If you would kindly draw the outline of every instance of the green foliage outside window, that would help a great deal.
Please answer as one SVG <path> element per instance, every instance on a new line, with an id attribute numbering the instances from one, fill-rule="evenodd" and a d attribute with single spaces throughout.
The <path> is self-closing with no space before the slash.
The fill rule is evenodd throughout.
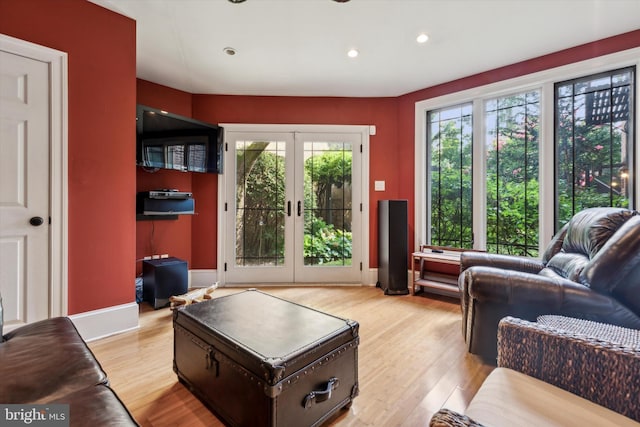
<path id="1" fill-rule="evenodd" d="M 255 142 L 237 151 L 237 193 L 236 256 L 240 265 L 277 265 L 284 263 L 285 175 L 285 162 L 283 154 L 269 148 L 269 143 Z M 350 151 L 328 151 L 308 158 L 305 163 L 304 185 L 305 229 L 303 252 L 306 264 L 339 265 L 350 265 L 352 250 L 351 215 L 342 210 L 332 208 L 332 193 L 337 188 L 351 187 L 352 156 Z"/>
<path id="2" fill-rule="evenodd" d="M 278 265 L 284 263 L 284 208 L 285 202 L 284 157 L 273 151 L 267 150 L 268 144 L 263 142 L 254 142 L 244 150 L 237 150 L 237 211 L 236 257 L 240 260 L 239 264 L 263 264 Z"/>
<path id="3" fill-rule="evenodd" d="M 486 185 L 484 195 L 472 190 L 471 169 L 471 114 L 471 103 L 430 111 L 427 118 L 430 169 L 429 174 L 430 244 L 471 248 L 473 243 L 471 195 L 486 198 L 486 249 L 491 252 L 532 256 L 538 256 L 540 207 L 539 196 L 540 91 L 532 91 L 489 100 L 484 103 L 484 130 Z M 608 206 L 629 208 L 633 186 L 631 161 L 634 157 L 634 96 L 635 68 L 625 68 L 556 84 L 555 114 L 555 229 L 559 229 L 576 213 L 586 208 Z"/>
<path id="4" fill-rule="evenodd" d="M 304 251 L 305 264 L 334 265 L 351 265 L 352 243 L 352 233 L 341 229 L 337 229 L 333 224 L 326 224 L 323 220 L 310 214 L 310 220 L 305 220 Z"/>
<path id="5" fill-rule="evenodd" d="M 312 155 L 305 162 L 305 201 L 304 246 L 303 251 L 305 265 L 351 265 L 352 243 L 350 202 L 346 201 L 345 192 L 350 190 L 352 174 L 352 152 L 341 148 L 335 151 L 327 151 L 321 154 Z"/>
<path id="6" fill-rule="evenodd" d="M 487 102 L 486 122 L 487 132 L 487 156 L 486 160 L 487 182 L 486 194 L 487 206 L 487 248 L 488 252 L 516 255 L 537 256 L 539 243 L 538 234 L 539 224 L 539 155 L 538 146 L 539 124 L 539 92 L 529 92 L 496 99 Z"/>
<path id="7" fill-rule="evenodd" d="M 586 208 L 603 206 L 622 207 L 629 207 L 630 188 L 628 163 L 632 152 L 629 117 L 631 117 L 632 104 L 628 95 L 633 79 L 633 72 L 627 69 L 556 85 L 556 146 L 557 164 L 556 197 L 557 203 L 556 228 L 560 228 L 577 212 Z M 597 109 L 593 106 L 602 103 L 609 107 Z"/>
<path id="8" fill-rule="evenodd" d="M 472 154 L 471 117 L 456 117 L 439 120 L 439 113 L 430 113 L 429 123 L 431 127 L 430 168 L 431 220 L 431 245 L 465 248 L 471 248 L 473 244 L 472 213 Z"/>
<path id="9" fill-rule="evenodd" d="M 539 93 L 531 92 L 501 98 L 486 102 L 487 110 L 484 118 L 486 131 L 486 194 L 474 194 L 472 178 L 472 136 L 470 108 L 462 106 L 430 112 L 428 121 L 430 126 L 430 174 L 431 244 L 464 248 L 473 248 L 472 209 L 472 195 L 486 197 L 486 234 L 487 250 L 491 252 L 519 255 L 538 256 L 539 189 L 538 174 Z"/>

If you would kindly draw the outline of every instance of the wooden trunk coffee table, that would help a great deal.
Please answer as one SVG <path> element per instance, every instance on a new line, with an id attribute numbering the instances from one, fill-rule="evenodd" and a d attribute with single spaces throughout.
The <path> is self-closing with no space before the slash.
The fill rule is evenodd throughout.
<path id="1" fill-rule="evenodd" d="M 359 341 L 357 322 L 336 317 L 254 290 L 250 290 L 182 307 L 174 311 L 174 370 L 183 383 L 227 424 L 233 426 L 317 426 L 341 408 L 348 408 L 358 393 L 357 352 Z"/>

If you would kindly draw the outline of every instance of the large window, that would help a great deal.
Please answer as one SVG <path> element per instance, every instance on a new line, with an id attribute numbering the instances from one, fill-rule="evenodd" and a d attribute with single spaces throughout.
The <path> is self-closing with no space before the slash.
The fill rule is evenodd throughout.
<path id="1" fill-rule="evenodd" d="M 555 123 L 556 169 L 556 229 L 568 221 L 573 214 L 585 208 L 600 206 L 629 207 L 632 184 L 630 177 L 633 155 L 633 125 L 634 71 L 632 67 L 562 82 L 555 85 L 556 118 Z"/>
<path id="2" fill-rule="evenodd" d="M 429 186 L 431 205 L 431 223 L 430 242 L 434 245 L 464 248 L 471 248 L 473 244 L 472 213 L 472 103 L 460 105 L 428 112 L 428 122 L 429 160 L 430 167 Z"/>
<path id="3" fill-rule="evenodd" d="M 524 93 L 492 99 L 485 102 L 486 192 L 486 248 L 489 252 L 520 255 L 537 256 L 538 252 L 539 207 L 539 152 L 538 148 L 540 120 L 540 91 L 533 91 Z"/>
<path id="4" fill-rule="evenodd" d="M 538 256 L 539 152 L 538 148 L 540 113 L 540 91 L 531 91 L 524 93 L 490 99 L 484 103 L 485 153 L 486 189 L 486 244 L 488 252 Z M 465 248 L 472 248 L 474 243 L 472 202 L 473 188 L 473 103 L 465 103 L 459 105 L 431 111 L 427 113 L 429 146 L 428 155 L 430 170 L 428 180 L 428 189 L 430 201 L 430 243 L 434 245 Z"/>
<path id="5" fill-rule="evenodd" d="M 609 55 L 420 101 L 415 104 L 416 130 L 416 182 L 415 187 L 416 213 L 415 234 L 416 247 L 423 244 L 479 249 L 494 253 L 539 257 L 557 231 L 576 213 L 586 208 L 611 206 L 638 209 L 640 177 L 637 171 L 640 160 L 640 140 L 635 124 L 638 102 L 635 79 L 640 60 L 640 47 Z"/>

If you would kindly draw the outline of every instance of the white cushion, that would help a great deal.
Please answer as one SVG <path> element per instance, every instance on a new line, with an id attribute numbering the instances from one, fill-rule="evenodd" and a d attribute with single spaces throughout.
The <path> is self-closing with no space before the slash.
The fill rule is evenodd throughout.
<path id="1" fill-rule="evenodd" d="M 638 422 L 569 392 L 537 379 L 507 368 L 496 368 L 486 379 L 465 412 L 466 415 L 487 426 L 499 427 L 554 426 L 615 426 L 619 427 L 630 426 L 640 426 Z"/>

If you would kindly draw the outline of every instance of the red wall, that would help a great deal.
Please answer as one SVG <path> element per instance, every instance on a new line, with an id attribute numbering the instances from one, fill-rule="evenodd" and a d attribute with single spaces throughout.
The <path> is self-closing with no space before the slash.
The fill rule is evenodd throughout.
<path id="1" fill-rule="evenodd" d="M 195 269 L 213 269 L 217 268 L 217 250 L 218 234 L 217 230 L 218 190 L 218 175 L 194 173 L 192 180 L 192 190 L 196 204 L 196 210 L 197 214 L 192 218 L 193 224 L 191 236 L 191 245 L 192 251 L 191 266 Z"/>
<path id="2" fill-rule="evenodd" d="M 68 256 L 68 312 L 73 314 L 135 301 L 134 273 L 135 265 L 135 220 L 133 214 L 135 207 L 135 162 L 135 135 L 136 51 L 136 29 L 134 21 L 83 0 L 3 0 L 0 4 L 0 33 L 63 51 L 68 53 Z"/>

